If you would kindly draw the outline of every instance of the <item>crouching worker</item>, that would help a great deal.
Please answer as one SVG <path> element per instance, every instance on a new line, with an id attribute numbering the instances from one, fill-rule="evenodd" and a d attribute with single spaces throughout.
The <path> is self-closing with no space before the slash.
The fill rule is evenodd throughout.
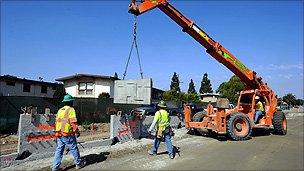
<path id="1" fill-rule="evenodd" d="M 55 127 L 55 133 L 57 145 L 55 153 L 54 161 L 52 169 L 53 171 L 60 170 L 60 166 L 64 151 L 66 145 L 67 145 L 70 151 L 73 156 L 75 165 L 76 165 L 76 169 L 79 169 L 85 166 L 86 162 L 81 160 L 79 150 L 77 146 L 77 143 L 76 136 L 78 137 L 80 136 L 78 128 L 77 120 L 74 108 L 73 107 L 73 103 L 74 99 L 71 95 L 67 94 L 66 94 L 62 102 L 64 103 L 64 107 L 61 108 L 57 113 Z"/>
<path id="2" fill-rule="evenodd" d="M 153 122 L 148 130 L 150 135 L 156 124 L 156 133 L 152 149 L 149 153 L 151 155 L 156 155 L 162 138 L 164 138 L 167 150 L 170 158 L 173 159 L 174 157 L 174 153 L 171 140 L 171 134 L 172 132 L 169 121 L 169 115 L 167 111 L 166 110 L 166 104 L 164 101 L 160 101 L 158 104 L 159 109 L 155 114 Z"/>

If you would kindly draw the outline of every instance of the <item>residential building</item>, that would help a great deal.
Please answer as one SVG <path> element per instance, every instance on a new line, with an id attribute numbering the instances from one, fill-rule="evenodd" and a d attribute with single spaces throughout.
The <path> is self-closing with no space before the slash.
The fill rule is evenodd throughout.
<path id="1" fill-rule="evenodd" d="M 7 75 L 2 75 L 4 76 L 0 76 L 0 95 L 3 96 L 21 96 L 42 97 L 47 97 L 52 98 L 55 91 L 57 87 L 62 86 L 64 86 L 61 84 L 41 81 L 27 79 L 23 78 L 19 78 L 15 76 Z"/>
<path id="2" fill-rule="evenodd" d="M 103 93 L 107 93 L 110 95 L 110 99 L 114 97 L 114 81 L 118 79 L 118 78 L 110 76 L 97 75 L 85 74 L 76 74 L 74 75 L 68 76 L 56 79 L 56 81 L 58 81 L 63 82 L 66 93 L 68 93 L 74 97 L 96 98 L 98 98 L 99 95 Z"/>
<path id="3" fill-rule="evenodd" d="M 219 94 L 217 93 L 203 93 L 205 94 L 200 94 L 201 101 L 204 102 L 208 103 L 210 101 L 212 103 L 216 102 L 219 96 Z"/>
<path id="4" fill-rule="evenodd" d="M 160 89 L 154 88 L 152 88 L 152 94 L 151 98 L 152 96 L 152 100 L 160 100 L 162 96 L 162 95 L 165 91 Z"/>

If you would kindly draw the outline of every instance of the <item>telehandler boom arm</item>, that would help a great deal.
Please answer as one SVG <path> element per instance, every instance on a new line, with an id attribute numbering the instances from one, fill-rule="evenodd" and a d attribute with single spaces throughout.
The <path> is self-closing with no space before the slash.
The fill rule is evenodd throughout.
<path id="1" fill-rule="evenodd" d="M 129 6 L 129 12 L 135 15 L 139 15 L 144 13 L 157 7 L 183 28 L 182 31 L 186 32 L 208 50 L 205 51 L 208 53 L 218 61 L 224 65 L 236 75 L 245 83 L 247 87 L 246 89 L 255 89 L 266 90 L 271 91 L 267 85 L 263 83 L 261 78 L 256 76 L 256 72 L 249 69 L 243 64 L 233 55 L 224 47 L 218 42 L 214 40 L 205 32 L 192 21 L 186 17 L 180 12 L 176 9 L 166 0 L 141 0 L 141 4 L 137 5 L 135 0 L 132 0 Z"/>

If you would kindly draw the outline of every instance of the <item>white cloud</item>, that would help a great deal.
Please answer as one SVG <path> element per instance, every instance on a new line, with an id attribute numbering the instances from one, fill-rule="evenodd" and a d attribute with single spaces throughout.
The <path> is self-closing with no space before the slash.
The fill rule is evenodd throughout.
<path id="1" fill-rule="evenodd" d="M 279 78 L 280 77 L 287 79 L 290 79 L 294 76 L 291 74 L 279 74 Z"/>
<path id="2" fill-rule="evenodd" d="M 269 64 L 268 68 L 270 69 L 268 70 L 282 70 L 297 69 L 303 69 L 303 64 L 289 64 L 285 65 L 283 64 L 279 65 L 273 64 Z"/>
<path id="3" fill-rule="evenodd" d="M 266 75 L 265 79 L 267 80 L 271 80 L 272 78 L 272 76 L 268 75 Z"/>
<path id="4" fill-rule="evenodd" d="M 267 66 L 261 65 L 260 65 L 255 69 L 262 70 L 266 70 L 264 69 L 276 71 L 277 70 L 285 70 L 298 69 L 303 70 L 303 64 L 279 64 L 281 65 L 273 64 L 268 64 Z"/>

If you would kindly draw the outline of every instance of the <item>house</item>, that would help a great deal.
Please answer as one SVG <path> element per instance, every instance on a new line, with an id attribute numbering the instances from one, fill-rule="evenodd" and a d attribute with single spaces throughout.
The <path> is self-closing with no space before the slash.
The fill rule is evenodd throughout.
<path id="1" fill-rule="evenodd" d="M 3 96 L 21 96 L 42 97 L 47 97 L 52 98 L 55 91 L 57 87 L 62 86 L 64 86 L 61 84 L 48 82 L 33 80 L 23 78 L 19 78 L 15 76 L 7 75 L 2 75 L 4 76 L 0 76 L 0 95 Z"/>
<path id="2" fill-rule="evenodd" d="M 165 91 L 160 89 L 154 88 L 152 88 L 152 95 L 151 96 L 152 100 L 160 100 L 162 96 L 162 95 Z"/>
<path id="3" fill-rule="evenodd" d="M 219 94 L 215 93 L 203 93 L 205 94 L 200 94 L 201 101 L 204 102 L 208 103 L 210 101 L 212 103 L 216 102 L 219 96 Z"/>
<path id="4" fill-rule="evenodd" d="M 114 81 L 118 79 L 117 77 L 99 75 L 85 74 L 77 74 L 69 76 L 68 76 L 56 79 L 56 81 L 58 81 L 63 82 L 66 93 L 68 93 L 74 97 L 96 98 L 98 98 L 99 95 L 103 93 L 107 93 L 110 95 L 110 99 L 114 97 Z"/>

